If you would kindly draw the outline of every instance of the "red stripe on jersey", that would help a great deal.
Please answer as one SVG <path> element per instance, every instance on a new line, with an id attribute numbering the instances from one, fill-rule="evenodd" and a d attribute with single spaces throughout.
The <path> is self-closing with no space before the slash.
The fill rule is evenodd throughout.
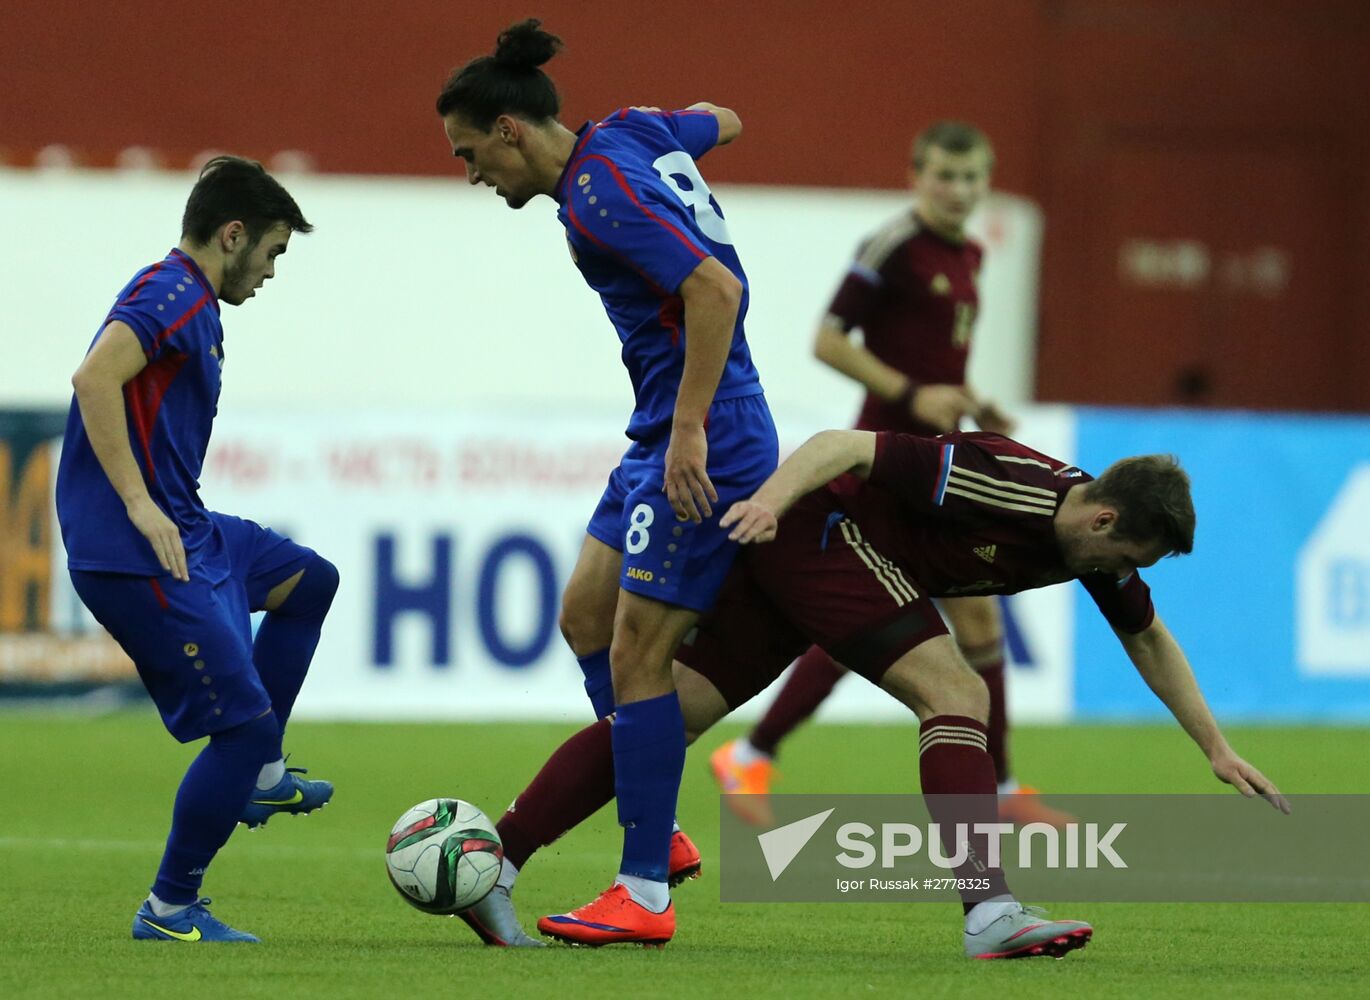
<path id="1" fill-rule="evenodd" d="M 165 612 L 169 607 L 169 602 L 159 582 L 156 578 L 148 578 L 148 581 L 160 606 Z"/>
<path id="2" fill-rule="evenodd" d="M 159 261 L 151 267 L 135 285 L 127 297 L 117 305 L 124 305 L 133 301 L 141 291 L 144 286 L 149 280 L 163 265 L 164 261 Z"/>
<path id="3" fill-rule="evenodd" d="M 580 164 L 587 160 L 595 160 L 602 161 L 620 187 L 638 209 L 671 233 L 694 254 L 696 258 L 702 261 L 709 256 L 684 235 L 679 229 L 656 215 L 641 203 L 616 166 L 612 161 L 599 154 L 586 154 L 568 169 L 568 175 L 573 174 Z"/>
<path id="4" fill-rule="evenodd" d="M 683 300 L 678 296 L 671 296 L 664 299 L 659 310 L 659 320 L 663 326 L 671 331 L 671 341 L 673 347 L 679 347 L 681 338 L 681 322 L 683 315 Z"/>
<path id="5" fill-rule="evenodd" d="M 159 347 L 184 326 L 212 299 L 210 293 L 206 290 L 191 308 L 174 323 L 161 333 L 158 337 L 157 343 Z"/>
<path id="6" fill-rule="evenodd" d="M 186 269 L 191 283 L 199 286 L 212 294 L 213 290 L 199 267 L 190 256 L 178 248 L 174 248 L 172 252 Z"/>
<path id="7" fill-rule="evenodd" d="M 627 267 L 639 274 L 643 279 L 657 295 L 665 297 L 669 294 L 658 285 L 647 273 L 643 271 L 631 260 L 613 248 L 604 243 L 586 228 L 576 215 L 573 207 L 568 199 L 566 205 L 568 218 L 578 231 L 598 248 L 612 255 Z"/>
<path id="8" fill-rule="evenodd" d="M 561 185 L 561 200 L 567 204 L 568 210 L 570 206 L 570 194 L 569 189 L 574 175 L 568 162 L 568 167 L 564 170 Z M 578 151 L 591 139 L 602 123 L 596 123 L 577 142 L 571 153 L 571 159 L 574 160 Z"/>
<path id="9" fill-rule="evenodd" d="M 134 431 L 141 446 L 145 459 L 148 484 L 155 482 L 155 470 L 151 450 L 151 440 L 156 418 L 166 392 L 190 355 L 179 352 L 172 352 L 147 366 L 124 386 L 124 394 Z"/>

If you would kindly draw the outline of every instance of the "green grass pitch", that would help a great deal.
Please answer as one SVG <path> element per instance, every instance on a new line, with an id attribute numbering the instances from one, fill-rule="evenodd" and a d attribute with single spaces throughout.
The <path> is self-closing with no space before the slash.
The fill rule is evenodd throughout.
<path id="1" fill-rule="evenodd" d="M 677 939 L 663 952 L 626 948 L 509 951 L 482 948 L 459 921 L 422 915 L 399 900 L 383 874 L 382 847 L 390 825 L 409 804 L 434 796 L 467 797 L 495 817 L 572 727 L 553 725 L 379 725 L 295 723 L 287 741 L 295 762 L 337 783 L 331 808 L 304 818 L 279 817 L 261 832 L 236 832 L 205 883 L 219 916 L 264 938 L 262 946 L 195 947 L 130 941 L 129 924 L 155 870 L 176 784 L 194 749 L 175 745 L 149 713 L 136 712 L 95 719 L 9 714 L 0 718 L 0 997 L 388 997 L 412 995 L 555 997 L 949 996 L 1128 997 L 1366 995 L 1370 907 L 1353 905 L 1069 905 L 1052 912 L 1096 923 L 1094 943 L 1063 961 L 973 962 L 960 957 L 959 910 L 933 904 L 722 905 L 715 880 L 719 805 L 705 765 L 706 752 L 739 729 L 717 729 L 689 754 L 679 816 L 705 855 L 705 876 L 676 891 Z M 1060 792 L 1203 792 L 1215 788 L 1203 760 L 1176 727 L 1079 727 L 1018 729 L 1014 752 L 1024 779 Z M 799 732 L 785 750 L 783 791 L 905 791 L 916 786 L 916 740 L 913 728 L 814 726 Z M 1233 745 L 1291 793 L 1364 791 L 1365 729 L 1253 728 L 1232 730 Z M 529 862 L 515 895 L 525 921 L 590 900 L 615 872 L 619 839 L 610 808 Z"/>

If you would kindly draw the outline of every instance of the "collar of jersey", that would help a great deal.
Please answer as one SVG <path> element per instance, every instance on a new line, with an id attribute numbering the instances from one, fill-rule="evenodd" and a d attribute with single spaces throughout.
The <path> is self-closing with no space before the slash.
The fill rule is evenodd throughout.
<path id="1" fill-rule="evenodd" d="M 168 256 L 175 259 L 186 267 L 192 277 L 210 296 L 210 300 L 216 312 L 220 311 L 218 297 L 209 281 L 193 258 L 177 247 L 172 249 Z"/>
<path id="2" fill-rule="evenodd" d="M 598 128 L 598 124 L 592 121 L 586 121 L 577 131 L 577 141 L 572 150 L 555 188 L 557 203 L 564 203 L 566 199 L 565 189 L 567 185 L 570 172 L 586 143 Z"/>

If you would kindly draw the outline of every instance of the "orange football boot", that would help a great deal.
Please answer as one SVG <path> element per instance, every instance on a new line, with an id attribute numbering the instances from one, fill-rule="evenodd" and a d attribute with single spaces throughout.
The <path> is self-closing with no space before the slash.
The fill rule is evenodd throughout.
<path id="1" fill-rule="evenodd" d="M 544 935 L 570 944 L 595 947 L 620 942 L 633 943 L 661 948 L 672 938 L 675 930 L 675 916 L 672 903 L 661 914 L 653 913 L 632 899 L 629 890 L 617 882 L 593 901 L 568 913 L 546 916 L 539 919 L 536 927 Z"/>
<path id="2" fill-rule="evenodd" d="M 760 758 L 744 765 L 737 761 L 733 740 L 717 748 L 710 756 L 710 766 L 714 777 L 724 795 L 724 801 L 735 815 L 750 826 L 769 827 L 774 825 L 774 815 L 769 799 L 769 787 L 772 779 L 779 776 L 770 759 Z"/>
<path id="3" fill-rule="evenodd" d="M 1078 822 L 1077 816 L 1052 808 L 1044 803 L 1036 789 L 1028 786 L 1023 786 L 1011 793 L 999 795 L 998 811 L 1000 820 L 1021 826 L 1031 823 L 1043 823 L 1059 829 L 1065 828 L 1067 824 Z"/>
<path id="4" fill-rule="evenodd" d="M 680 829 L 673 833 L 671 840 L 668 868 L 668 884 L 672 889 L 685 881 L 699 878 L 702 870 L 702 861 L 700 853 L 689 837 Z"/>

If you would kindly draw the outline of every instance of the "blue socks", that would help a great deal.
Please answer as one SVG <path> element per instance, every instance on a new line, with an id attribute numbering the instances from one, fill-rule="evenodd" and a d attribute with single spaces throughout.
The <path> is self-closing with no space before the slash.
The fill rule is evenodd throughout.
<path id="1" fill-rule="evenodd" d="M 613 713 L 615 709 L 609 647 L 577 659 L 584 675 L 584 687 L 590 699 L 596 719 L 602 719 Z"/>
<path id="2" fill-rule="evenodd" d="M 664 883 L 667 879 L 671 838 L 678 792 L 683 771 L 686 749 L 684 720 L 676 691 L 665 695 L 616 707 L 611 732 L 619 822 L 625 829 L 621 874 Z"/>
<path id="3" fill-rule="evenodd" d="M 269 712 L 249 722 L 210 736 L 209 742 L 188 768 L 176 796 L 171 831 L 152 893 L 162 902 L 174 905 L 188 905 L 197 901 L 205 871 L 219 849 L 226 843 L 249 801 L 262 765 L 281 756 L 281 727 L 273 712 Z"/>
<path id="4" fill-rule="evenodd" d="M 259 627 L 253 647 L 253 661 L 283 732 L 305 678 L 320 637 L 323 624 L 339 585 L 339 571 L 328 561 L 314 553 L 297 585 L 278 609 L 267 613 Z"/>

